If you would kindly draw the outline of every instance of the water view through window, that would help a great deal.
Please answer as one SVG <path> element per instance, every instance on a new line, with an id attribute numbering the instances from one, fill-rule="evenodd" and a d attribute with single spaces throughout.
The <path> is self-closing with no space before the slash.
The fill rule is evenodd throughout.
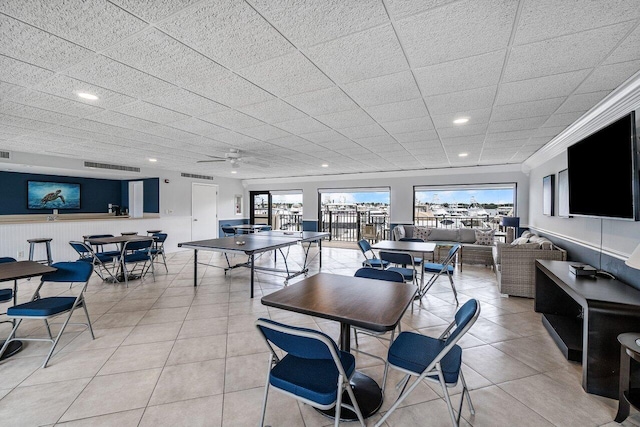
<path id="1" fill-rule="evenodd" d="M 331 240 L 348 241 L 357 241 L 363 238 L 374 240 L 379 240 L 389 237 L 389 214 L 390 194 L 389 190 L 382 189 L 378 190 L 373 189 L 369 191 L 337 192 L 321 192 L 320 199 L 321 231 L 331 232 Z"/>

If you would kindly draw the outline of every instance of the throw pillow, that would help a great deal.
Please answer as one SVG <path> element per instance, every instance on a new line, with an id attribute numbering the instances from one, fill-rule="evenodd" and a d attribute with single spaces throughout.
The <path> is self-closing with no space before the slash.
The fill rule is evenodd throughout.
<path id="1" fill-rule="evenodd" d="M 531 232 L 527 230 L 527 231 L 522 232 L 521 237 L 532 238 L 530 237 L 534 236 L 536 235 Z"/>
<path id="2" fill-rule="evenodd" d="M 495 230 L 482 230 L 476 229 L 478 230 L 475 230 L 476 239 L 475 244 L 482 245 L 492 245 L 494 241 L 494 238 Z"/>
<path id="3" fill-rule="evenodd" d="M 399 240 L 406 237 L 406 233 L 405 229 L 403 225 L 396 225 L 398 226 L 394 227 L 394 236 L 395 240 Z"/>
<path id="4" fill-rule="evenodd" d="M 431 230 L 427 227 L 417 226 L 414 229 L 413 234 L 413 238 L 418 238 L 427 241 L 428 239 L 429 234 Z"/>
<path id="5" fill-rule="evenodd" d="M 525 244 L 529 242 L 529 238 L 527 237 L 520 237 L 516 239 L 510 244 L 514 246 L 517 245 Z"/>

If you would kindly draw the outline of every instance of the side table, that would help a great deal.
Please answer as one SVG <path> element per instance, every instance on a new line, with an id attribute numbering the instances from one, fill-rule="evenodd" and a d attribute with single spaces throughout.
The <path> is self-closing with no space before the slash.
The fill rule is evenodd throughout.
<path id="1" fill-rule="evenodd" d="M 621 345 L 620 358 L 619 402 L 619 407 L 615 419 L 616 422 L 621 423 L 629 416 L 631 404 L 635 409 L 640 409 L 640 385 L 637 384 L 635 388 L 630 385 L 631 369 L 631 359 L 640 362 L 640 333 L 622 333 L 617 338 Z"/>

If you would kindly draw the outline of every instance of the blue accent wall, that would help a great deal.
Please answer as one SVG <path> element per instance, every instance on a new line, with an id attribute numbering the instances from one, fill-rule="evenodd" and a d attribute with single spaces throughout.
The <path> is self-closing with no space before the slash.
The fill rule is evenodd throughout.
<path id="1" fill-rule="evenodd" d="M 27 181 L 45 181 L 69 183 L 80 183 L 80 209 L 60 209 L 58 213 L 107 213 L 109 203 L 119 204 L 121 196 L 119 180 L 115 180 L 36 174 L 30 174 L 14 172 L 0 172 L 0 184 L 2 199 L 0 206 L 0 215 L 47 214 L 52 213 L 52 209 L 27 209 Z"/>
<path id="2" fill-rule="evenodd" d="M 318 221 L 314 220 L 303 220 L 303 231 L 308 231 L 317 232 L 318 230 Z"/>
<path id="3" fill-rule="evenodd" d="M 0 184 L 2 199 L 0 206 L 0 215 L 48 214 L 52 214 L 52 209 L 27 209 L 27 181 L 46 181 L 66 183 L 80 183 L 80 209 L 60 209 L 58 213 L 108 213 L 108 203 L 124 206 L 128 206 L 128 181 L 39 174 L 30 174 L 14 172 L 0 172 Z M 159 178 L 142 179 L 144 183 L 144 212 L 159 213 Z"/>

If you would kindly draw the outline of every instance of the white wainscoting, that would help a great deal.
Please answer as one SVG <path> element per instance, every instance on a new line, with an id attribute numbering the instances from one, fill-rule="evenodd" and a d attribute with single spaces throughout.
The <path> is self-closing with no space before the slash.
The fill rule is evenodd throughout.
<path id="1" fill-rule="evenodd" d="M 67 242 L 74 240 L 82 240 L 84 235 L 97 234 L 107 234 L 120 235 L 121 232 L 136 231 L 141 235 L 146 235 L 147 230 L 160 229 L 169 235 L 164 245 L 167 253 L 182 250 L 176 246 L 179 242 L 191 241 L 191 216 L 166 216 L 168 217 L 154 218 L 74 221 L 66 220 L 43 222 L 0 224 L 0 257 L 6 256 L 15 258 L 28 259 L 29 245 L 27 240 L 33 238 L 52 238 L 51 245 L 53 262 L 73 260 L 77 259 L 77 254 Z M 36 245 L 35 259 L 41 259 L 46 258 L 43 244 Z M 18 258 L 18 252 L 23 252 L 23 256 Z"/>

